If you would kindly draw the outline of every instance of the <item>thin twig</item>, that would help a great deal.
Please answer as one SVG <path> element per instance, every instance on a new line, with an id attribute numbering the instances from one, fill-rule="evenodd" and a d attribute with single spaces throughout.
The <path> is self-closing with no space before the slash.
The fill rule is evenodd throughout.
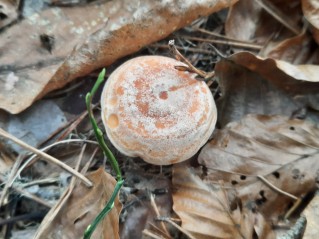
<path id="1" fill-rule="evenodd" d="M 154 210 L 157 217 L 160 217 L 161 216 L 157 206 L 155 202 L 154 195 L 152 194 L 151 193 L 150 198 L 151 204 Z M 160 223 L 162 228 L 165 232 L 167 235 L 167 236 L 171 237 L 169 236 L 170 234 L 167 229 L 164 223 L 161 221 Z"/>
<path id="2" fill-rule="evenodd" d="M 265 177 L 258 175 L 257 176 L 258 180 L 259 179 L 272 189 L 277 192 L 290 198 L 297 201 L 299 200 L 299 198 L 291 194 L 280 189 L 267 180 Z"/>
<path id="3" fill-rule="evenodd" d="M 191 239 L 197 239 L 187 231 L 171 220 L 169 218 L 165 217 L 160 217 L 156 219 L 162 221 L 169 223 L 170 224 L 177 229 L 187 236 Z"/>
<path id="4" fill-rule="evenodd" d="M 202 49 L 191 47 L 187 47 L 187 48 L 179 46 L 175 46 L 177 50 L 182 50 L 194 53 L 204 54 L 208 55 L 212 55 L 212 51 L 208 50 Z M 149 46 L 156 48 L 169 49 L 169 46 L 167 44 L 163 44 L 155 43 Z"/>
<path id="5" fill-rule="evenodd" d="M 67 188 L 60 197 L 58 203 L 57 202 L 49 212 L 42 222 L 36 233 L 34 237 L 34 239 L 38 239 L 43 237 L 44 232 L 48 226 L 56 217 L 60 211 L 63 206 L 65 205 L 72 193 L 74 188 L 76 185 L 78 181 L 76 177 L 72 177 L 69 185 Z M 81 153 L 78 159 L 77 163 L 74 170 L 78 171 L 80 166 L 80 161 L 82 157 L 83 154 Z M 83 147 L 81 152 L 85 151 Z"/>
<path id="6" fill-rule="evenodd" d="M 145 228 L 142 232 L 143 234 L 150 237 L 150 238 L 157 239 L 161 239 L 163 238 L 146 229 Z"/>
<path id="7" fill-rule="evenodd" d="M 86 174 L 86 173 L 88 170 L 90 165 L 94 158 L 94 157 L 96 154 L 99 148 L 100 147 L 96 147 L 93 152 L 90 158 L 81 171 L 82 174 Z"/>
<path id="8" fill-rule="evenodd" d="M 230 36 L 223 35 L 213 32 L 207 30 L 202 28 L 197 28 L 193 27 L 194 30 L 204 33 L 208 35 L 209 35 L 231 41 L 245 44 L 252 44 L 250 45 L 262 48 L 263 46 L 256 44 L 252 42 L 245 41 L 236 39 L 237 38 L 228 37 Z"/>
<path id="9" fill-rule="evenodd" d="M 97 144 L 97 142 L 95 141 L 90 140 L 76 139 L 69 139 L 67 140 L 62 140 L 58 142 L 56 142 L 52 144 L 40 149 L 40 151 L 46 151 L 51 148 L 58 145 L 68 143 L 72 143 L 77 142 L 86 143 Z M 15 181 L 16 179 L 22 172 L 32 161 L 36 159 L 37 155 L 38 154 L 33 154 L 31 157 L 26 160 L 22 166 L 18 169 L 16 176 L 11 180 Z"/>
<path id="10" fill-rule="evenodd" d="M 282 12 L 271 2 L 267 0 L 255 0 L 262 8 L 277 20 L 287 28 L 291 31 L 297 35 L 299 35 L 300 34 L 302 30 L 292 21 L 290 17 L 286 15 Z"/>
<path id="11" fill-rule="evenodd" d="M 228 45 L 234 47 L 241 48 L 245 48 L 249 49 L 258 50 L 262 49 L 262 46 L 254 44 L 249 43 L 245 43 L 229 41 L 212 39 L 196 37 L 185 35 L 180 36 L 185 39 L 191 40 L 193 41 L 206 42 L 216 44 Z"/>
<path id="12" fill-rule="evenodd" d="M 297 201 L 295 201 L 294 205 L 290 208 L 286 214 L 285 213 L 284 219 L 288 219 L 296 210 L 300 205 L 302 202 L 302 201 L 299 197 Z"/>
<path id="13" fill-rule="evenodd" d="M 174 55 L 176 59 L 186 64 L 187 66 L 188 67 L 180 66 L 175 67 L 176 69 L 181 70 L 186 70 L 190 72 L 195 73 L 206 80 L 210 79 L 214 76 L 214 72 L 207 73 L 204 71 L 198 69 L 194 66 L 192 65 L 190 61 L 181 54 L 176 47 L 174 43 L 174 40 L 170 40 L 168 45 L 172 55 Z"/>
<path id="14" fill-rule="evenodd" d="M 66 130 L 66 131 L 62 133 L 62 134 L 57 140 L 57 141 L 61 141 L 63 139 L 73 131 L 83 120 L 87 116 L 88 112 L 89 111 L 86 111 L 82 113 L 79 117 L 74 120 Z M 92 105 L 92 110 L 93 110 L 100 104 L 98 103 L 94 105 Z"/>
<path id="15" fill-rule="evenodd" d="M 37 196 L 30 193 L 24 190 L 14 186 L 13 184 L 11 187 L 11 188 L 22 195 L 31 199 L 34 201 L 38 202 L 38 203 L 43 205 L 49 208 L 53 207 L 52 206 L 52 205 L 48 203 L 39 197 L 37 197 Z M 0 178 L 0 180 L 4 181 L 4 179 L 1 175 Z"/>
<path id="16" fill-rule="evenodd" d="M 53 163 L 59 166 L 80 179 L 89 187 L 92 187 L 93 185 L 91 181 L 89 180 L 84 176 L 75 170 L 71 167 L 55 158 L 29 145 L 12 135 L 8 133 L 1 128 L 0 129 L 0 136 L 4 137 L 14 142 L 24 148 L 42 157 L 43 157 L 43 159 L 51 163 Z"/>
<path id="17" fill-rule="evenodd" d="M 9 189 L 12 185 L 13 180 L 12 180 L 15 176 L 21 163 L 24 156 L 25 155 L 21 155 L 23 154 L 19 155 L 12 168 L 9 176 L 5 184 L 5 186 L 2 191 L 0 201 L 0 208 L 1 208 L 4 201 L 5 197 L 6 196 Z"/>

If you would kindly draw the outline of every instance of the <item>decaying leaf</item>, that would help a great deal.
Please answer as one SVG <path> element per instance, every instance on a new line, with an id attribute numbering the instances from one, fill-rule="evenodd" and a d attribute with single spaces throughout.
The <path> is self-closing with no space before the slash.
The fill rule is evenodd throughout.
<path id="1" fill-rule="evenodd" d="M 318 64 L 318 60 L 317 56 L 319 52 L 318 51 L 318 46 L 314 41 L 311 35 L 306 31 L 301 34 L 284 40 L 278 43 L 269 42 L 259 54 L 259 56 L 273 58 L 273 59 L 285 61 L 295 65 L 299 64 Z"/>
<path id="2" fill-rule="evenodd" d="M 7 126 L 2 129 L 9 131 L 7 132 L 22 140 L 33 147 L 37 147 L 47 139 L 59 129 L 59 128 L 64 127 L 67 121 L 65 115 L 54 101 L 50 100 L 43 100 L 35 103 L 29 110 L 22 113 L 18 115 L 9 115 L 8 120 L 4 122 L 7 123 Z M 20 153 L 26 150 L 12 142 L 8 142 L 8 145 L 15 151 Z"/>
<path id="3" fill-rule="evenodd" d="M 231 7 L 225 26 L 225 32 L 227 36 L 241 40 L 248 41 L 254 41 L 261 44 L 268 42 L 272 38 L 277 37 L 276 41 L 280 41 L 288 37 L 291 37 L 295 35 L 288 29 L 282 27 L 284 26 L 274 17 L 263 9 L 263 7 L 255 0 L 246 0 L 244 1 L 239 1 Z M 301 20 L 301 9 L 299 0 L 281 0 L 277 1 L 271 0 L 270 3 L 282 13 L 282 16 L 286 22 L 291 22 L 292 25 L 297 25 Z M 281 32 L 279 36 L 274 34 Z"/>
<path id="4" fill-rule="evenodd" d="M 232 187 L 236 187 L 239 197 L 247 204 L 256 204 L 267 218 L 281 215 L 287 211 L 290 205 L 293 200 L 268 186 L 265 182 L 261 181 L 257 176 L 263 176 L 269 182 L 276 187 L 297 197 L 301 197 L 314 190 L 316 185 L 316 178 L 319 172 L 319 131 L 318 127 L 308 122 L 300 120 L 291 120 L 282 116 L 267 116 L 249 115 L 240 121 L 228 124 L 223 130 L 219 131 L 214 134 L 214 139 L 202 149 L 198 159 L 200 164 L 204 165 L 207 169 L 206 181 L 217 183 L 220 179 L 224 181 L 225 185 Z"/>
<path id="5" fill-rule="evenodd" d="M 301 1 L 302 5 L 302 8 L 304 16 L 311 25 L 313 27 L 311 28 L 313 36 L 317 43 L 319 44 L 319 17 L 318 19 L 319 14 L 319 10 L 318 1 L 316 0 L 303 0 Z"/>
<path id="6" fill-rule="evenodd" d="M 318 63 L 316 46 L 312 37 L 305 29 L 301 30 L 300 26 L 303 24 L 301 4 L 299 0 L 249 0 L 238 2 L 231 7 L 225 25 L 225 32 L 227 36 L 244 41 L 254 42 L 264 46 L 259 55 L 263 57 L 270 57 L 279 60 L 284 60 L 294 64 L 305 64 Z M 314 4 L 309 1 L 305 0 L 303 4 L 303 8 L 309 16 L 309 21 L 314 21 L 319 27 L 316 11 Z M 314 6 L 307 6 L 312 4 Z"/>
<path id="7" fill-rule="evenodd" d="M 106 204 L 114 189 L 116 182 L 114 178 L 105 172 L 102 167 L 86 176 L 93 182 L 93 188 L 89 188 L 82 184 L 76 184 L 73 190 L 68 189 L 57 204 L 57 205 L 50 210 L 37 231 L 35 238 L 39 239 L 62 238 L 67 239 L 82 238 L 85 229 L 95 218 L 99 214 Z M 115 201 L 115 206 L 100 224 L 92 235 L 92 238 L 105 238 L 103 239 L 119 238 L 119 214 L 121 209 L 121 205 L 117 197 Z"/>
<path id="8" fill-rule="evenodd" d="M 224 190 L 219 186 L 210 187 L 204 183 L 192 168 L 185 164 L 178 164 L 173 166 L 173 186 L 175 190 L 173 194 L 173 208 L 182 221 L 182 227 L 193 235 L 196 239 L 221 238 L 231 238 L 235 239 L 240 238 L 253 238 L 254 231 L 259 237 L 257 238 L 274 238 L 274 235 L 270 231 L 269 225 L 263 220 L 261 215 L 245 209 L 242 211 L 239 206 L 233 211 L 230 209 L 229 200 Z M 254 230 L 258 228 L 258 233 Z"/>
<path id="9" fill-rule="evenodd" d="M 96 69 L 107 66 L 119 58 L 139 50 L 144 46 L 167 36 L 172 32 L 190 23 L 199 17 L 208 15 L 232 4 L 237 0 L 211 1 L 207 0 L 185 1 L 156 1 L 146 0 L 140 1 L 122 0 L 120 1 L 110 1 L 66 8 L 53 7 L 38 14 L 33 15 L 8 29 L 1 34 L 0 48 L 5 49 L 2 53 L 0 59 L 0 107 L 12 113 L 18 113 L 25 109 L 36 99 L 55 89 L 59 88 L 78 77 L 83 76 Z"/>
<path id="10" fill-rule="evenodd" d="M 319 107 L 319 85 L 317 76 L 319 69 L 319 65 L 293 65 L 283 61 L 276 60 L 269 58 L 261 58 L 247 52 L 241 52 L 222 60 L 217 63 L 215 69 L 216 77 L 218 78 L 222 93 L 222 98 L 218 101 L 219 121 L 223 126 L 229 122 L 238 120 L 248 113 L 271 115 L 276 114 L 291 116 L 297 111 L 309 107 L 318 111 Z"/>

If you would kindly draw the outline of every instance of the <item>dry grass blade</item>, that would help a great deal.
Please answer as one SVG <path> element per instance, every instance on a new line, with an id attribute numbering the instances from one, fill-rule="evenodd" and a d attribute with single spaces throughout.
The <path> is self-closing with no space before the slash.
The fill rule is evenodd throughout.
<path id="1" fill-rule="evenodd" d="M 301 33 L 301 29 L 292 21 L 291 20 L 289 16 L 283 13 L 274 5 L 268 0 L 254 0 L 259 4 L 271 15 L 286 27 L 297 35 L 298 35 Z"/>
<path id="2" fill-rule="evenodd" d="M 13 141 L 22 147 L 42 157 L 46 160 L 59 166 L 80 179 L 88 186 L 91 187 L 92 185 L 92 183 L 85 177 L 80 173 L 75 170 L 74 169 L 55 158 L 27 144 L 15 137 L 11 135 L 2 129 L 0 127 L 0 134 L 1 136 Z"/>
<path id="3" fill-rule="evenodd" d="M 62 234 L 64 238 L 74 239 L 72 238 L 82 238 L 85 228 L 91 223 L 98 213 L 102 210 L 112 193 L 116 183 L 115 179 L 104 171 L 105 170 L 101 168 L 89 174 L 88 177 L 94 184 L 93 188 L 88 188 L 81 184 L 72 183 L 69 188 L 61 198 L 58 204 L 49 212 L 47 217 L 44 220 L 36 235 L 35 239 L 60 238 Z M 104 219 L 93 234 L 92 238 L 119 238 L 118 232 L 119 230 L 118 220 L 121 207 L 118 197 L 115 202 L 115 206 L 108 215 Z M 72 186 L 74 186 L 73 191 Z"/>
<path id="4" fill-rule="evenodd" d="M 12 186 L 13 180 L 12 180 L 15 176 L 17 173 L 19 167 L 22 161 L 23 157 L 23 155 L 19 155 L 11 170 L 10 174 L 1 193 L 0 202 L 0 208 L 1 208 L 5 199 L 6 194 L 7 196 L 8 189 Z"/>

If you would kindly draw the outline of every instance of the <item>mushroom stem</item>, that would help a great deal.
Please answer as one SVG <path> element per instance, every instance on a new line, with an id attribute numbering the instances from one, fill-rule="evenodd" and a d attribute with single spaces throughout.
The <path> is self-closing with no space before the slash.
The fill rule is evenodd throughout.
<path id="1" fill-rule="evenodd" d="M 92 99 L 100 85 L 103 83 L 105 75 L 105 69 L 103 69 L 99 75 L 97 80 L 92 89 L 91 92 L 87 93 L 86 98 L 86 104 L 88 112 L 89 118 L 93 127 L 94 132 L 97 140 L 104 154 L 108 159 L 109 160 L 112 167 L 116 174 L 116 178 L 117 182 L 122 181 L 122 177 L 120 169 L 116 159 L 115 158 L 113 154 L 106 144 L 104 140 L 102 131 L 99 129 L 93 114 L 91 106 Z"/>

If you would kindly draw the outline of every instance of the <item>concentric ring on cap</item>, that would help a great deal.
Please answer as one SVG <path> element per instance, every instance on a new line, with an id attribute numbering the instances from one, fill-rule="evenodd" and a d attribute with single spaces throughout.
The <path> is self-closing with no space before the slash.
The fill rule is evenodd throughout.
<path id="1" fill-rule="evenodd" d="M 208 139 L 215 127 L 217 116 L 216 107 L 211 93 L 205 82 L 195 80 L 195 74 L 176 70 L 174 66 L 185 65 L 171 58 L 160 56 L 144 56 L 129 60 L 115 70 L 110 76 L 104 87 L 101 100 L 102 112 L 102 117 L 108 137 L 117 149 L 124 154 L 133 157 L 140 157 L 151 164 L 165 165 L 180 162 L 193 156 Z"/>

